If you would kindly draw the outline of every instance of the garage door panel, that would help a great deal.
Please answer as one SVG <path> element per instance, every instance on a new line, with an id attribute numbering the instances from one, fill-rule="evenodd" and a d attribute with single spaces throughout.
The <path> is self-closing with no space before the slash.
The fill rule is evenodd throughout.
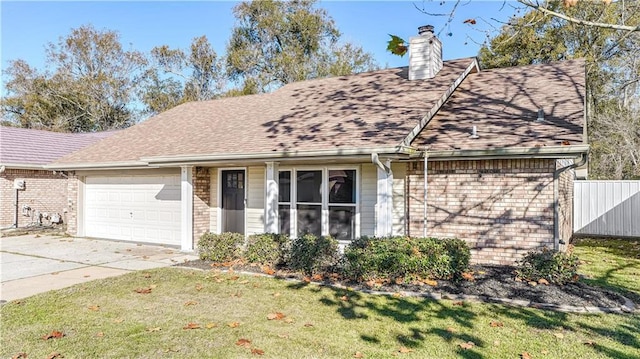
<path id="1" fill-rule="evenodd" d="M 115 176 L 113 177 L 90 177 L 86 178 L 85 195 L 86 200 L 85 209 L 85 231 L 87 236 L 136 241 L 180 245 L 180 200 L 181 194 L 179 176 Z"/>

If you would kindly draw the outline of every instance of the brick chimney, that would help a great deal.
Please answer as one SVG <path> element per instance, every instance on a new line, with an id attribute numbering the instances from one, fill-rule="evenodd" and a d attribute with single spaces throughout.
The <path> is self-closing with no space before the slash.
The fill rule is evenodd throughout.
<path id="1" fill-rule="evenodd" d="M 434 78 L 443 67 L 442 52 L 442 44 L 438 38 L 434 35 L 434 27 L 431 25 L 426 25 L 418 28 L 418 36 L 411 37 L 409 43 L 409 80 L 417 80 Z"/>

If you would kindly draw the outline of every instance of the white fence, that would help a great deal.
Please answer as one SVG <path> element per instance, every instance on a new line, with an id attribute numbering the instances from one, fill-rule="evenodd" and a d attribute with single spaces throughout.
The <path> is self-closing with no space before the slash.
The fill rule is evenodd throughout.
<path id="1" fill-rule="evenodd" d="M 640 237 L 640 181 L 574 181 L 574 233 L 580 235 L 635 237 Z"/>

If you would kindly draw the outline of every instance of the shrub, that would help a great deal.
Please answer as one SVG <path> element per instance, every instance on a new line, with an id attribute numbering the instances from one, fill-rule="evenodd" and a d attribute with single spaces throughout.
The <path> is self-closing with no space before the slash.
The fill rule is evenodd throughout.
<path id="1" fill-rule="evenodd" d="M 518 278 L 529 281 L 537 281 L 544 279 L 551 283 L 562 285 L 577 280 L 578 257 L 570 251 L 566 253 L 554 251 L 545 247 L 540 250 L 529 251 L 519 262 L 516 270 L 516 274 Z"/>
<path id="2" fill-rule="evenodd" d="M 378 238 L 374 237 L 363 237 L 354 241 L 345 249 L 344 258 L 344 271 L 346 277 L 357 280 L 362 279 L 375 279 L 422 278 L 420 279 L 433 278 L 442 279 L 459 278 L 463 272 L 467 269 L 470 257 L 470 251 L 467 245 L 463 240 L 455 239 L 393 237 Z"/>
<path id="3" fill-rule="evenodd" d="M 256 263 L 274 266 L 285 263 L 290 248 L 290 240 L 287 235 L 281 234 L 266 233 L 264 234 L 257 234 L 249 236 L 246 249 L 245 256 L 248 262 L 252 263 Z"/>
<path id="4" fill-rule="evenodd" d="M 338 259 L 338 243 L 334 238 L 327 236 L 318 237 L 312 234 L 306 234 L 292 240 L 290 256 L 289 261 L 289 265 L 292 270 L 301 271 L 307 275 L 311 275 L 320 271 L 326 270 L 335 265 Z"/>
<path id="5" fill-rule="evenodd" d="M 217 262 L 226 262 L 235 260 L 241 258 L 242 254 L 242 247 L 244 244 L 244 235 L 236 233 L 232 233 L 228 232 L 219 234 L 215 234 L 208 232 L 200 237 L 197 247 L 200 259 L 205 260 L 209 260 Z"/>

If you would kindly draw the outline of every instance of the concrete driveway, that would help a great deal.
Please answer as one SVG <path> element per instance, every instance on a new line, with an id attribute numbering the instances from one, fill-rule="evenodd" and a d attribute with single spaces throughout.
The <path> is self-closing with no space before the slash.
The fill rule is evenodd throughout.
<path id="1" fill-rule="evenodd" d="M 0 276 L 1 282 L 0 303 L 23 298 L 51 290 L 58 289 L 93 280 L 121 275 L 129 272 L 169 266 L 187 260 L 197 259 L 197 255 L 180 252 L 178 248 L 104 240 L 55 236 L 25 235 L 21 236 L 0 238 Z"/>

